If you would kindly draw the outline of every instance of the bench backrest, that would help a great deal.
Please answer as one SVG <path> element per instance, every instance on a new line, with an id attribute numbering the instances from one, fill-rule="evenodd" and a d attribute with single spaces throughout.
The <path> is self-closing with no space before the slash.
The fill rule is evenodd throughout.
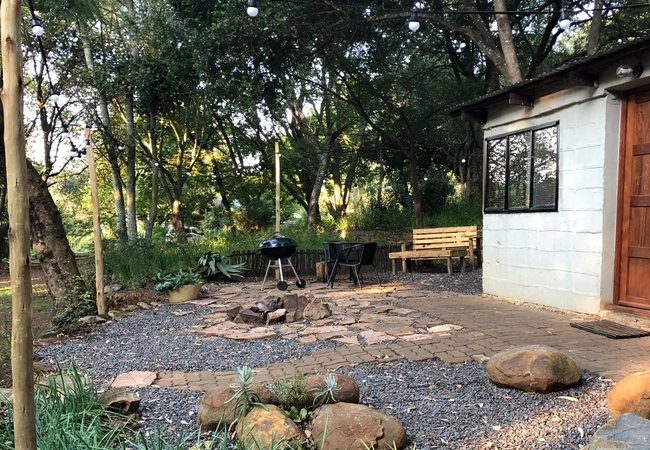
<path id="1" fill-rule="evenodd" d="M 469 247 L 469 238 L 476 236 L 477 230 L 477 226 L 467 226 L 463 227 L 413 229 L 413 250 L 438 249 L 456 247 Z"/>

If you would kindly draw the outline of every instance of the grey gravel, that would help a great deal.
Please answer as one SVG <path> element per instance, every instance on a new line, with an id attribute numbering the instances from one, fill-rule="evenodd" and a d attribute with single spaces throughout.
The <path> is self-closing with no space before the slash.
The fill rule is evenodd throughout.
<path id="1" fill-rule="evenodd" d="M 361 402 L 395 416 L 406 428 L 410 442 L 418 449 L 576 449 L 608 419 L 605 398 L 612 384 L 586 373 L 580 386 L 558 393 L 544 395 L 527 393 L 496 387 L 486 378 L 484 365 L 477 363 L 446 365 L 437 361 L 409 362 L 403 360 L 387 363 L 370 363 L 341 368 L 337 372 L 354 376 L 361 388 Z M 318 349 L 337 346 L 331 342 L 300 343 L 296 340 L 234 341 L 217 337 L 205 337 L 185 331 L 192 325 L 199 324 L 202 307 L 192 305 L 159 306 L 153 310 L 136 312 L 121 320 L 102 325 L 86 336 L 38 348 L 35 352 L 45 360 L 66 365 L 73 361 L 97 380 L 106 381 L 125 371 L 136 370 L 208 370 L 221 371 L 244 365 L 259 367 L 304 356 Z M 201 392 L 151 387 L 137 388 L 141 398 L 142 432 L 149 436 L 158 428 L 172 439 L 195 432 L 196 416 Z M 402 281 L 427 291 L 481 294 L 481 270 L 449 275 L 433 271 L 422 271 L 412 274 L 382 274 L 382 281 Z M 170 311 L 187 310 L 196 312 L 186 316 L 171 316 Z"/>

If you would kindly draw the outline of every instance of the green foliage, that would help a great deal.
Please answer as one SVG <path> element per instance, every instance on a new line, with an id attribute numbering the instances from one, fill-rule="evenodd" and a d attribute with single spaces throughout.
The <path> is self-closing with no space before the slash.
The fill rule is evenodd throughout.
<path id="1" fill-rule="evenodd" d="M 235 400 L 235 413 L 237 417 L 242 418 L 255 406 L 261 406 L 266 408 L 258 394 L 252 388 L 253 383 L 252 370 L 249 366 L 243 366 L 234 369 L 236 386 L 229 386 L 235 391 L 232 397 L 225 402 L 227 403 Z"/>
<path id="2" fill-rule="evenodd" d="M 286 414 L 296 423 L 300 424 L 306 421 L 309 415 L 309 411 L 305 408 L 297 409 L 296 406 L 292 406 L 289 410 L 285 410 Z"/>
<path id="3" fill-rule="evenodd" d="M 414 211 L 410 208 L 405 208 L 396 203 L 377 202 L 376 200 L 372 200 L 368 206 L 364 206 L 347 215 L 348 230 L 367 230 L 372 229 L 393 230 L 411 228 L 414 226 L 415 220 Z"/>
<path id="4" fill-rule="evenodd" d="M 97 314 L 97 309 L 96 302 L 93 296 L 93 292 L 86 290 L 82 292 L 76 291 L 76 284 L 73 291 L 68 297 L 77 299 L 74 301 L 71 300 L 67 306 L 53 317 L 51 329 L 58 329 L 66 333 L 73 333 L 84 327 L 78 320 L 79 318 L 90 315 Z"/>
<path id="5" fill-rule="evenodd" d="M 482 229 L 482 200 L 477 196 L 466 198 L 460 198 L 450 201 L 443 210 L 436 214 L 425 216 L 424 221 L 425 227 L 443 227 L 462 226 L 475 225 Z"/>
<path id="6" fill-rule="evenodd" d="M 436 214 L 443 210 L 447 204 L 450 197 L 454 192 L 454 188 L 450 178 L 447 174 L 439 170 L 435 170 L 426 174 L 426 179 L 421 182 L 420 187 L 420 191 L 422 202 L 422 209 L 424 214 Z"/>
<path id="7" fill-rule="evenodd" d="M 50 377 L 46 385 L 38 388 L 35 395 L 37 444 L 39 450 L 105 450 L 114 449 L 118 446 L 125 431 L 124 423 L 119 420 L 122 416 L 103 410 L 97 399 L 97 394 L 92 380 L 80 376 L 74 364 L 59 377 Z M 12 403 L 0 403 L 0 407 L 3 412 L 0 416 L 0 448 L 9 450 L 14 448 Z"/>
<path id="8" fill-rule="evenodd" d="M 164 274 L 159 273 L 155 276 L 153 281 L 155 282 L 153 289 L 159 291 L 171 291 L 185 285 L 201 283 L 203 280 L 201 274 L 194 272 L 191 268 L 183 270 L 182 268 L 177 271 Z"/>
<path id="9" fill-rule="evenodd" d="M 209 250 L 213 244 L 207 240 L 199 240 L 182 244 L 170 244 L 158 241 L 148 248 L 140 243 L 125 248 L 120 246 L 116 241 L 105 241 L 104 248 L 104 267 L 106 273 L 112 275 L 117 282 L 133 287 L 139 287 L 144 285 L 159 272 L 165 273 L 188 267 L 193 267 L 196 263 L 196 256 Z"/>
<path id="10" fill-rule="evenodd" d="M 279 406 L 286 411 L 289 411 L 297 405 L 301 404 L 307 399 L 308 395 L 306 384 L 306 376 L 300 372 L 296 372 L 293 377 L 285 378 L 272 378 L 269 389 L 275 396 L 278 400 Z"/>
<path id="11" fill-rule="evenodd" d="M 242 277 L 241 273 L 244 267 L 244 263 L 238 264 L 228 264 L 224 262 L 224 258 L 218 253 L 213 251 L 207 251 L 198 260 L 198 271 L 206 278 L 221 274 L 229 278 L 235 276 Z"/>
<path id="12" fill-rule="evenodd" d="M 332 402 L 336 402 L 335 393 L 338 389 L 338 380 L 336 376 L 331 373 L 328 373 L 318 387 L 313 390 L 314 398 L 313 405 L 321 405 Z"/>
<path id="13" fill-rule="evenodd" d="M 211 439 L 206 441 L 202 440 L 200 430 L 188 435 L 172 438 L 166 437 L 158 427 L 154 432 L 148 436 L 139 432 L 132 440 L 128 440 L 127 444 L 134 446 L 134 450 L 186 450 L 193 440 L 197 440 L 188 450 L 226 450 L 228 447 L 228 441 L 226 436 L 222 433 L 213 433 Z"/>

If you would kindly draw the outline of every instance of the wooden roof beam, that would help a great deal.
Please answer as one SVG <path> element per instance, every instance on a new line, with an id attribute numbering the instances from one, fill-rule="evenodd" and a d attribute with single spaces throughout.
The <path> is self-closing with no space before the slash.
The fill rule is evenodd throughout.
<path id="1" fill-rule="evenodd" d="M 523 106 L 527 106 L 529 107 L 534 105 L 534 100 L 533 96 L 523 95 L 522 94 L 510 93 L 509 96 L 509 105 Z"/>
<path id="2" fill-rule="evenodd" d="M 569 80 L 571 84 L 579 86 L 594 87 L 598 84 L 597 76 L 577 71 L 569 71 Z"/>
<path id="3" fill-rule="evenodd" d="M 468 110 L 462 110 L 460 117 L 462 120 L 480 122 L 478 123 L 485 124 L 487 121 L 487 115 L 486 111 L 482 110 L 476 110 L 472 111 Z"/>

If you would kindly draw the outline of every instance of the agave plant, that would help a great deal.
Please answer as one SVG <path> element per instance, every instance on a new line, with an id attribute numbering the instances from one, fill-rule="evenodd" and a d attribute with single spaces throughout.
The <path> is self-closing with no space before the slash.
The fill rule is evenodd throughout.
<path id="1" fill-rule="evenodd" d="M 230 278 L 234 276 L 242 276 L 242 271 L 244 267 L 244 263 L 238 264 L 227 264 L 224 258 L 219 253 L 212 251 L 206 251 L 198 260 L 198 270 L 206 277 L 214 276 L 220 274 Z"/>
<path id="2" fill-rule="evenodd" d="M 252 369 L 247 366 L 234 368 L 235 378 L 235 385 L 230 387 L 235 391 L 232 397 L 225 402 L 227 403 L 235 400 L 235 413 L 238 418 L 244 417 L 254 406 L 260 406 L 265 407 L 261 400 L 259 394 L 252 389 L 253 382 Z"/>
<path id="3" fill-rule="evenodd" d="M 339 390 L 338 385 L 338 380 L 336 376 L 331 373 L 328 373 L 320 384 L 318 388 L 313 389 L 314 396 L 313 405 L 323 405 L 330 402 L 330 401 L 334 403 L 337 401 L 335 397 L 335 392 Z"/>

